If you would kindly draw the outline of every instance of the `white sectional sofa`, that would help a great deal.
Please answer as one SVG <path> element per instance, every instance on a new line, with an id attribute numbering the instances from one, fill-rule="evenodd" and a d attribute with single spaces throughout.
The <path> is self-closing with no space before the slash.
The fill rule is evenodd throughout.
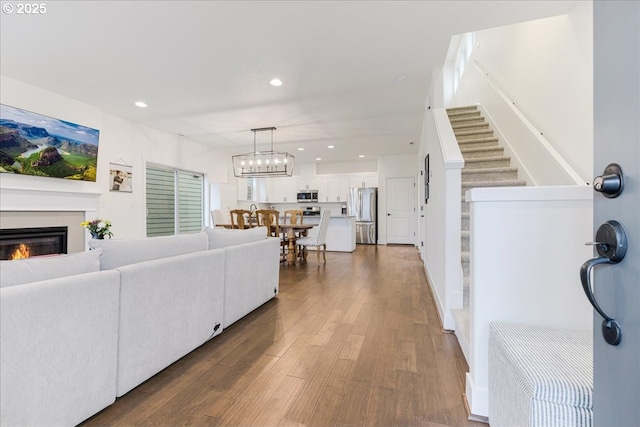
<path id="1" fill-rule="evenodd" d="M 208 229 L 197 234 L 137 239 L 91 240 L 92 251 L 58 257 L 0 262 L 1 335 L 0 426 L 43 425 L 75 425 L 98 412 L 141 383 L 221 332 L 226 327 L 277 295 L 279 271 L 279 239 L 268 238 L 264 227 L 247 230 Z"/>

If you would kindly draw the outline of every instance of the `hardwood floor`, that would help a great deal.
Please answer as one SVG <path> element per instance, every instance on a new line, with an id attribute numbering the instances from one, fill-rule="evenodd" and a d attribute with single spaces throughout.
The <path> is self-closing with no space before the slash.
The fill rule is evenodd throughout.
<path id="1" fill-rule="evenodd" d="M 229 327 L 224 332 L 117 400 L 114 404 L 84 422 L 82 426 L 337 426 L 419 426 L 438 427 L 487 426 L 468 421 L 463 399 L 466 363 L 454 335 L 443 333 L 417 250 L 409 246 L 358 246 L 354 253 L 327 253 L 327 265 L 318 265 L 313 255 L 306 264 L 281 268 L 279 296 Z"/>

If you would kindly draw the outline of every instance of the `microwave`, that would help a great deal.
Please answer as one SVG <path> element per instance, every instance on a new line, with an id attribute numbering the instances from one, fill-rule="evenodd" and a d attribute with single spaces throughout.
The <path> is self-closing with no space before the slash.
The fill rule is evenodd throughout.
<path id="1" fill-rule="evenodd" d="M 316 190 L 301 190 L 297 192 L 297 202 L 301 203 L 314 202 L 318 202 L 318 191 Z"/>

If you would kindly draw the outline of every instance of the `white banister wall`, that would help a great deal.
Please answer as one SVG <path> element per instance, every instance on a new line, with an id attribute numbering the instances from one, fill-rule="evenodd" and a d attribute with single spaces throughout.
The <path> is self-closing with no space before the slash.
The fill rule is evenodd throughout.
<path id="1" fill-rule="evenodd" d="M 467 191 L 466 198 L 471 208 L 470 321 L 470 354 L 466 388 L 468 402 L 472 415 L 490 416 L 488 405 L 488 343 L 490 322 L 498 321 L 519 322 L 549 327 L 588 330 L 592 330 L 592 310 L 583 292 L 579 277 L 579 269 L 583 262 L 592 257 L 592 248 L 583 244 L 592 240 L 592 189 L 585 186 L 480 188 Z"/>
<path id="2" fill-rule="evenodd" d="M 461 206 L 460 202 L 461 172 L 464 162 L 445 109 L 439 108 L 428 110 L 425 115 L 421 145 L 425 146 L 430 158 L 429 200 L 425 207 L 425 267 L 444 329 L 454 330 L 455 323 L 451 314 L 451 309 L 462 308 L 463 295 L 460 262 L 461 253 L 460 240 L 460 226 Z"/>
<path id="3" fill-rule="evenodd" d="M 468 64 L 463 80 L 454 99 L 455 104 L 480 104 L 480 109 L 492 129 L 505 149 L 505 155 L 511 156 L 512 160 L 511 164 L 519 170 L 519 179 L 527 180 L 527 185 L 541 186 L 562 185 L 586 185 L 585 181 L 579 175 L 560 155 L 546 139 L 527 119 L 507 96 L 496 85 L 482 69 L 476 61 Z"/>

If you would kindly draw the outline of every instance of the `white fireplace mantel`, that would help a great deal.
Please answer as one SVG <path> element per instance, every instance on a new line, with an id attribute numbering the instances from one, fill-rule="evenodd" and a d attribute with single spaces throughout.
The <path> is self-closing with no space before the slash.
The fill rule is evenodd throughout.
<path id="1" fill-rule="evenodd" d="M 83 211 L 86 213 L 95 213 L 97 210 L 101 193 L 85 191 L 81 192 L 54 190 L 15 188 L 2 187 L 0 190 L 0 211 Z"/>

